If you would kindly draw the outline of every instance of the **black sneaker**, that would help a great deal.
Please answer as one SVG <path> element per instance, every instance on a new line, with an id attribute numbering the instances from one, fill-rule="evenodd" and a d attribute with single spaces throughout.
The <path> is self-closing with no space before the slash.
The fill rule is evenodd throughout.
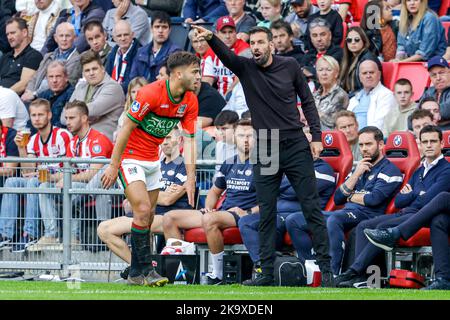
<path id="1" fill-rule="evenodd" d="M 432 284 L 426 287 L 420 289 L 423 290 L 450 290 L 450 281 L 443 278 L 437 278 Z"/>
<path id="2" fill-rule="evenodd" d="M 361 283 L 366 283 L 367 281 L 367 279 L 365 275 L 355 274 L 349 280 L 345 281 L 339 283 L 338 287 L 341 288 L 355 288 L 360 286 L 357 286 Z"/>
<path id="3" fill-rule="evenodd" d="M 11 247 L 11 239 L 1 236 L 0 237 L 0 249 L 10 249 Z"/>
<path id="4" fill-rule="evenodd" d="M 336 285 L 333 273 L 329 271 L 326 271 L 321 274 L 321 287 L 329 288 L 333 288 L 337 286 Z"/>
<path id="5" fill-rule="evenodd" d="M 335 283 L 338 288 L 339 286 L 339 284 L 343 282 L 345 282 L 350 280 L 355 276 L 359 274 L 354 270 L 352 269 L 348 269 L 347 271 L 341 274 L 337 277 L 335 279 Z"/>
<path id="6" fill-rule="evenodd" d="M 223 284 L 223 280 L 220 279 L 213 275 L 214 274 L 209 273 L 207 274 L 206 275 L 207 283 L 205 284 L 210 285 L 219 285 Z"/>
<path id="7" fill-rule="evenodd" d="M 256 272 L 254 278 L 247 280 L 245 280 L 242 284 L 245 286 L 274 286 L 275 284 L 274 278 L 273 275 L 264 274 L 260 272 Z"/>
<path id="8" fill-rule="evenodd" d="M 390 228 L 386 229 L 364 229 L 364 233 L 370 242 L 374 245 L 386 251 L 392 251 L 397 241 L 397 240 L 394 236 Z"/>
<path id="9" fill-rule="evenodd" d="M 126 267 L 123 271 L 120 272 L 120 277 L 125 280 L 129 279 L 128 278 L 128 277 L 130 270 L 131 267 L 130 266 Z"/>

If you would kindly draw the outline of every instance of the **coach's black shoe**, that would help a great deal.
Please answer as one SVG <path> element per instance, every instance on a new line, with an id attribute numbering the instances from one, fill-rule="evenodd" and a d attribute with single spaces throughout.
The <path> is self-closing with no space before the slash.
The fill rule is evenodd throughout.
<path id="1" fill-rule="evenodd" d="M 265 274 L 258 272 L 256 272 L 254 277 L 243 282 L 242 284 L 245 286 L 273 286 L 276 284 L 275 283 L 273 275 Z"/>
<path id="2" fill-rule="evenodd" d="M 131 267 L 129 266 L 127 267 L 122 271 L 120 273 L 120 277 L 125 280 L 127 280 L 129 275 L 130 269 Z"/>
<path id="3" fill-rule="evenodd" d="M 372 244 L 386 251 L 392 251 L 398 239 L 394 234 L 391 228 L 387 228 L 389 229 L 364 229 L 364 233 L 365 235 Z"/>
<path id="4" fill-rule="evenodd" d="M 351 269 L 349 269 L 335 278 L 335 282 L 337 288 L 338 287 L 340 286 L 340 283 L 345 282 L 350 280 L 354 277 L 358 275 L 358 273 L 354 270 L 350 268 Z"/>
<path id="5" fill-rule="evenodd" d="M 420 289 L 423 290 L 450 290 L 450 281 L 443 278 L 437 278 L 432 284 L 426 287 Z"/>
<path id="6" fill-rule="evenodd" d="M 321 287 L 332 288 L 336 287 L 336 285 L 333 273 L 329 271 L 326 271 L 321 274 Z"/>
<path id="7" fill-rule="evenodd" d="M 365 275 L 355 274 L 349 280 L 340 282 L 338 286 L 340 288 L 352 288 L 359 287 L 358 285 L 361 283 L 367 282 L 367 279 Z"/>

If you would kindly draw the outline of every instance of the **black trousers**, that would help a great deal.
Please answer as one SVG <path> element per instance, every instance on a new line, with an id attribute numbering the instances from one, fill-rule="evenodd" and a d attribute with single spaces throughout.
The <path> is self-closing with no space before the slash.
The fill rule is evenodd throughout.
<path id="1" fill-rule="evenodd" d="M 321 212 L 312 157 L 309 144 L 304 134 L 301 131 L 299 136 L 295 138 L 279 139 L 279 143 L 272 145 L 270 141 L 259 139 L 257 144 L 258 160 L 254 168 L 254 180 L 257 193 L 257 198 L 261 217 L 259 227 L 260 251 L 261 268 L 264 274 L 273 274 L 273 266 L 275 258 L 276 232 L 276 206 L 279 189 L 283 173 L 286 175 L 297 195 L 302 207 L 304 215 L 313 238 L 313 247 L 316 253 L 317 262 L 322 272 L 330 271 L 329 243 L 325 220 Z M 270 163 L 263 155 L 269 155 Z"/>

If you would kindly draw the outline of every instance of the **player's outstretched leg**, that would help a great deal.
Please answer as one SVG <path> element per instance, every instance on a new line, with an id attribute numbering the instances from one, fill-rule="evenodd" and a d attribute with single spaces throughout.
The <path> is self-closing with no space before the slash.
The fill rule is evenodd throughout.
<path id="1" fill-rule="evenodd" d="M 151 204 L 155 203 L 158 195 L 158 190 L 149 192 L 149 197 L 146 197 L 145 185 L 139 181 L 129 185 L 126 190 L 126 195 L 132 206 L 133 210 L 133 221 L 131 231 L 131 236 L 132 254 L 130 271 L 128 279 L 128 283 L 132 285 L 159 286 L 163 286 L 168 283 L 168 279 L 159 275 L 153 268 L 151 258 L 150 235 L 150 227 L 153 217 L 154 208 Z"/>

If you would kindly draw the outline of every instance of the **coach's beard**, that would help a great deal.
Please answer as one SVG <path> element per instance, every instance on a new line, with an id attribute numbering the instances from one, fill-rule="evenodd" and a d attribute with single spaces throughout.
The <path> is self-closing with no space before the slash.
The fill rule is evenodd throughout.
<path id="1" fill-rule="evenodd" d="M 253 57 L 255 61 L 258 65 L 263 66 L 268 62 L 271 53 L 268 50 L 265 54 L 261 54 L 261 53 L 255 55 L 254 53 L 253 56 Z"/>

